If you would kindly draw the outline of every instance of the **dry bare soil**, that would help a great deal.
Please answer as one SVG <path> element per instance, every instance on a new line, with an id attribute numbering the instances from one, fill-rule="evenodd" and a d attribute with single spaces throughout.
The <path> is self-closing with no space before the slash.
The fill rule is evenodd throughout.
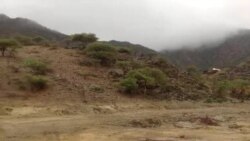
<path id="1" fill-rule="evenodd" d="M 1 78 L 0 83 L 0 141 L 250 141 L 250 113 L 249 102 L 241 103 L 208 104 L 200 102 L 189 102 L 144 100 L 137 98 L 130 98 L 117 93 L 113 86 L 115 82 L 109 81 L 107 74 L 108 68 L 98 69 L 94 67 L 90 67 L 80 66 L 78 62 L 82 55 L 73 50 L 69 50 L 61 48 L 46 48 L 33 46 L 20 49 L 16 59 L 0 58 L 0 64 L 1 68 L 0 73 Z M 47 76 L 49 80 L 49 87 L 47 90 L 37 93 L 19 90 L 15 82 L 22 78 L 27 72 L 22 66 L 22 62 L 27 58 L 36 58 L 43 59 L 49 62 L 50 68 L 54 69 Z M 102 86 L 105 91 L 102 93 L 93 92 L 90 88 L 94 85 Z M 16 66 L 21 69 L 14 72 Z"/>
<path id="2" fill-rule="evenodd" d="M 181 102 L 156 102 L 150 101 L 146 102 L 140 101 L 132 101 L 133 104 L 126 103 L 115 105 L 103 105 L 99 104 L 71 106 L 61 106 L 59 105 L 50 107 L 42 106 L 28 106 L 2 107 L 2 116 L 0 116 L 0 139 L 4 141 L 219 141 L 250 141 L 250 116 L 249 103 L 241 104 L 221 104 L 217 105 L 213 104 L 206 105 L 201 103 Z"/>

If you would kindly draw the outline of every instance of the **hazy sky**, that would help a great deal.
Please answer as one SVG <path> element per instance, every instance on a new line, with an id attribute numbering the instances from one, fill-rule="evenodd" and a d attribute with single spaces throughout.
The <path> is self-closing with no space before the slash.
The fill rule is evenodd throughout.
<path id="1" fill-rule="evenodd" d="M 196 45 L 223 38 L 224 37 L 238 28 L 250 28 L 250 0 L 0 0 L 0 13 L 4 13 L 12 17 L 24 17 L 32 19 L 48 27 L 59 31 L 68 34 L 83 32 L 89 32 L 94 33 L 103 40 L 109 40 L 113 39 L 142 44 L 157 50 L 169 48 L 177 48 L 185 46 Z"/>

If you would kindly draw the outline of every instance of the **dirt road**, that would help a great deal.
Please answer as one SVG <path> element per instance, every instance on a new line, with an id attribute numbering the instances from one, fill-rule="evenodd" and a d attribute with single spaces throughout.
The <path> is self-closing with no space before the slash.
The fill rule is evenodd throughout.
<path id="1" fill-rule="evenodd" d="M 0 140 L 3 141 L 250 141 L 250 112 L 249 103 L 241 104 L 193 104 L 181 103 L 175 105 L 158 103 L 150 105 L 139 104 L 129 105 L 124 104 L 115 106 L 109 105 L 94 105 L 88 106 L 84 112 L 79 112 L 71 113 L 66 111 L 74 110 L 69 108 L 66 110 L 64 109 L 60 111 L 41 107 L 1 107 L 7 112 L 0 115 Z"/>

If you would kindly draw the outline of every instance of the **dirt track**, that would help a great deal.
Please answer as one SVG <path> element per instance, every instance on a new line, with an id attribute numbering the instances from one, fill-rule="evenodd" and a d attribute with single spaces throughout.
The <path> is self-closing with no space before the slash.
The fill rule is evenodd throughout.
<path id="1" fill-rule="evenodd" d="M 41 108 L 29 107 L 23 107 L 23 110 L 18 109 L 19 113 L 15 112 L 15 107 L 8 111 L 6 115 L 0 116 L 0 139 L 4 141 L 123 141 L 213 141 L 217 140 L 224 141 L 250 141 L 250 110 L 247 104 L 229 104 L 213 105 L 181 103 L 175 105 L 158 103 L 152 105 L 148 104 L 146 105 L 142 104 L 128 105 L 125 104 L 116 106 L 116 107 L 108 105 L 103 106 L 89 105 L 84 112 L 76 113 L 64 112 L 71 109 L 69 108 L 59 113 L 52 110 L 49 112 L 40 107 Z M 207 117 L 219 125 L 210 125 L 206 123 L 202 123 L 199 119 Z"/>

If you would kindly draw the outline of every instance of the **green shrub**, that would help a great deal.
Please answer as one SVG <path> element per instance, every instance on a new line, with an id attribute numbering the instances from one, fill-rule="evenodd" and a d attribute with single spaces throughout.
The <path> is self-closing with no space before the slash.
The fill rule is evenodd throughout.
<path id="1" fill-rule="evenodd" d="M 30 37 L 24 36 L 18 35 L 20 36 L 16 36 L 15 39 L 20 43 L 23 45 L 29 46 L 27 45 L 33 45 L 34 43 Z"/>
<path id="2" fill-rule="evenodd" d="M 89 44 L 85 50 L 86 53 L 89 57 L 99 60 L 101 65 L 105 66 L 109 66 L 115 64 L 117 55 L 116 49 L 111 46 L 107 44 L 101 43 L 91 43 L 93 44 Z"/>
<path id="3" fill-rule="evenodd" d="M 72 41 L 75 41 L 83 43 L 82 44 L 81 48 L 82 47 L 84 48 L 89 44 L 97 41 L 98 39 L 95 34 L 89 33 L 90 34 L 84 33 L 80 34 L 76 34 L 72 36 Z"/>
<path id="4" fill-rule="evenodd" d="M 143 68 L 141 69 L 133 70 L 128 73 L 127 76 L 128 77 L 137 79 L 138 83 L 143 83 L 140 85 L 145 85 L 147 87 L 155 87 L 163 85 L 166 81 L 166 76 L 161 70 L 154 68 Z"/>
<path id="5" fill-rule="evenodd" d="M 133 78 L 127 78 L 123 80 L 122 80 L 120 84 L 123 90 L 127 93 L 132 93 L 136 91 L 137 89 L 138 91 L 138 87 L 137 80 Z"/>
<path id="6" fill-rule="evenodd" d="M 130 61 L 117 61 L 116 64 L 116 66 L 126 72 L 132 69 L 132 66 Z"/>
<path id="7" fill-rule="evenodd" d="M 44 46 L 50 46 L 51 43 L 52 42 L 47 39 L 43 37 L 39 36 L 32 38 L 32 42 L 37 45 Z"/>
<path id="8" fill-rule="evenodd" d="M 43 37 L 39 36 L 36 37 L 35 36 L 32 40 L 33 42 L 38 43 L 46 42 L 48 40 Z"/>
<path id="9" fill-rule="evenodd" d="M 28 87 L 31 88 L 29 89 L 33 91 L 37 91 L 44 90 L 46 87 L 47 89 L 47 84 L 48 80 L 45 78 L 41 76 L 27 76 L 27 81 Z"/>
<path id="10" fill-rule="evenodd" d="M 131 65 L 133 69 L 137 69 L 144 68 L 146 66 L 145 63 L 146 62 L 136 60 L 132 60 L 134 61 L 131 61 Z"/>
<path id="11" fill-rule="evenodd" d="M 45 75 L 48 71 L 49 70 L 47 64 L 44 62 L 37 60 L 31 59 L 27 59 L 26 61 L 25 59 L 24 65 L 27 67 L 31 69 L 34 74 L 43 75 Z"/>
<path id="12" fill-rule="evenodd" d="M 119 47 L 121 48 L 118 48 L 118 52 L 120 53 L 131 54 L 132 53 L 131 49 L 123 47 Z"/>
<path id="13" fill-rule="evenodd" d="M 133 91 L 137 89 L 137 90 L 142 89 L 145 91 L 146 90 L 151 90 L 157 88 L 162 88 L 166 83 L 167 78 L 165 74 L 160 70 L 155 68 L 141 68 L 143 69 L 138 69 L 130 71 L 129 72 L 126 76 L 125 79 L 121 81 L 121 87 L 129 92 L 132 92 L 129 90 L 133 90 Z"/>
<path id="14" fill-rule="evenodd" d="M 215 97 L 219 97 L 220 98 L 225 97 L 231 95 L 229 96 L 237 97 L 241 97 L 243 98 L 245 94 L 245 92 L 244 91 L 249 87 L 250 83 L 249 81 L 240 79 L 236 79 L 234 80 L 226 80 L 220 81 L 216 83 L 215 84 Z"/>

